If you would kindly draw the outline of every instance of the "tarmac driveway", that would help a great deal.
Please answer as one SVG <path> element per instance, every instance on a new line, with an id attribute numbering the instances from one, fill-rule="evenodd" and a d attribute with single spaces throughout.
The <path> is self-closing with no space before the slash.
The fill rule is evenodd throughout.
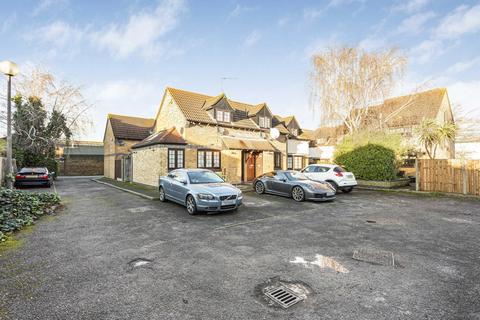
<path id="1" fill-rule="evenodd" d="M 295 203 L 292 199 L 250 193 L 245 195 L 245 206 L 233 213 L 191 216 L 179 205 L 148 200 L 84 179 L 58 179 L 56 186 L 67 208 L 56 217 L 43 219 L 31 230 L 19 233 L 21 244 L 18 248 L 0 252 L 0 319 L 480 319 L 480 201 L 474 200 L 404 195 L 378 192 L 356 191 L 347 195 L 340 194 L 334 203 Z M 306 299 L 287 309 L 269 304 L 261 290 L 264 285 L 280 282 L 299 285 Z M 378 264 L 352 259 L 353 252 L 359 249 L 377 260 Z M 387 264 L 394 261 L 395 267 Z"/>

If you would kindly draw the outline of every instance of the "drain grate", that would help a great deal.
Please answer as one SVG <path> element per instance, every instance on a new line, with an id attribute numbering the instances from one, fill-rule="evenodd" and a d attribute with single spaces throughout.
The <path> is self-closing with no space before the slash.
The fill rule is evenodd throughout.
<path id="1" fill-rule="evenodd" d="M 283 286 L 279 286 L 281 287 L 276 287 L 265 291 L 265 295 L 284 308 L 288 308 L 302 300 L 303 300 L 303 298 L 298 296 L 297 294 L 287 288 Z"/>

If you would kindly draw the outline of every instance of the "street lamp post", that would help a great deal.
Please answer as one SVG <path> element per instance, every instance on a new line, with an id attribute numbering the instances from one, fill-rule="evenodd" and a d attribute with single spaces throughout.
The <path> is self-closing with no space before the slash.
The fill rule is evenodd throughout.
<path id="1" fill-rule="evenodd" d="M 10 61 L 2 61 L 0 64 L 0 71 L 4 73 L 8 77 L 7 94 L 7 145 L 6 174 L 7 178 L 6 181 L 6 185 L 8 189 L 12 189 L 12 176 L 13 172 L 12 157 L 12 143 L 11 120 L 11 78 L 16 75 L 19 71 L 18 66 L 14 62 Z"/>

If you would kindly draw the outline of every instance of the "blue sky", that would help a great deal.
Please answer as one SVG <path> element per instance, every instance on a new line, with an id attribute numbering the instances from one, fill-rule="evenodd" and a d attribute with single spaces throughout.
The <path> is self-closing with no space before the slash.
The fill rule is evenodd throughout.
<path id="1" fill-rule="evenodd" d="M 90 113 L 95 125 L 83 138 L 102 140 L 106 113 L 114 113 L 153 117 L 160 102 L 165 87 L 170 86 L 215 95 L 222 91 L 222 77 L 234 78 L 223 81 L 223 89 L 230 98 L 251 103 L 267 102 L 274 112 L 283 115 L 295 114 L 304 128 L 315 128 L 319 122 L 309 108 L 308 76 L 311 69 L 311 54 L 331 46 L 359 46 L 367 50 L 377 50 L 395 45 L 406 54 L 409 60 L 408 70 L 403 82 L 395 90 L 396 94 L 406 93 L 420 86 L 424 88 L 447 86 L 453 103 L 459 104 L 472 115 L 480 116 L 480 1 L 409 0 L 397 1 L 340 0 L 318 1 L 194 1 L 190 0 L 144 1 L 94 1 L 44 0 L 40 1 L 3 1 L 0 16 L 0 60 L 8 59 L 16 61 L 22 67 L 30 64 L 41 65 L 59 77 L 82 87 L 92 107 Z"/>

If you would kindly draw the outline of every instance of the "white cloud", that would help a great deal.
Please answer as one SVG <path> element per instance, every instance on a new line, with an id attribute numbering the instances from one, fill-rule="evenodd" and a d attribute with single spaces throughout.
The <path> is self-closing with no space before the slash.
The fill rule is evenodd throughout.
<path id="1" fill-rule="evenodd" d="M 308 9 L 304 9 L 303 15 L 304 19 L 304 20 L 311 21 L 316 19 L 321 16 L 325 13 L 325 10 L 323 9 L 310 8 Z"/>
<path id="2" fill-rule="evenodd" d="M 139 53 L 145 57 L 149 57 L 164 53 L 164 44 L 160 42 L 160 38 L 175 28 L 179 21 L 179 15 L 184 9 L 184 4 L 182 0 L 165 0 L 158 5 L 153 12 L 142 12 L 131 16 L 125 25 L 114 24 L 103 30 L 92 34 L 92 39 L 94 43 L 108 50 L 115 56 L 119 58 L 124 58 L 134 53 Z"/>
<path id="3" fill-rule="evenodd" d="M 257 30 L 253 30 L 246 38 L 243 44 L 244 47 L 251 47 L 258 43 L 261 39 L 262 38 L 262 34 Z"/>
<path id="4" fill-rule="evenodd" d="M 52 44 L 59 48 L 63 48 L 77 43 L 84 39 L 87 31 L 76 27 L 74 27 L 63 21 L 56 21 L 46 26 L 39 28 L 36 32 L 31 35 L 27 35 L 27 38 L 34 40 L 39 40 L 42 42 Z"/>
<path id="5" fill-rule="evenodd" d="M 430 20 L 436 16 L 435 12 L 429 11 L 427 12 L 415 14 L 403 20 L 397 30 L 400 33 L 411 33 L 416 34 L 422 31 L 423 31 L 424 25 Z"/>
<path id="6" fill-rule="evenodd" d="M 468 70 L 477 66 L 480 66 L 480 57 L 478 57 L 471 59 L 472 60 L 458 62 L 453 65 L 447 69 L 446 73 L 460 73 Z"/>
<path id="7" fill-rule="evenodd" d="M 427 5 L 430 1 L 431 0 L 410 0 L 408 1 L 400 1 L 400 3 L 396 4 L 393 8 L 394 11 L 398 11 L 410 13 L 417 11 L 421 9 Z"/>
<path id="8" fill-rule="evenodd" d="M 375 51 L 383 48 L 387 45 L 387 41 L 384 37 L 377 35 L 375 36 L 371 36 L 364 39 L 358 43 L 358 47 L 366 51 Z"/>
<path id="9" fill-rule="evenodd" d="M 446 48 L 444 43 L 441 41 L 433 39 L 428 39 L 423 41 L 418 45 L 410 49 L 408 55 L 412 61 L 421 64 L 432 61 L 435 58 L 443 54 L 447 48 Z"/>
<path id="10" fill-rule="evenodd" d="M 462 5 L 458 7 L 450 14 L 445 17 L 435 31 L 435 36 L 442 39 L 453 39 L 466 34 L 472 33 L 476 33 L 480 31 L 480 3 L 475 6 L 469 7 L 466 5 Z"/>
<path id="11" fill-rule="evenodd" d="M 154 117 L 163 94 L 163 86 L 154 84 L 150 81 L 136 80 L 117 80 L 115 81 L 109 81 L 101 83 L 96 83 L 86 88 L 85 92 L 94 106 L 91 111 L 92 117 L 94 120 L 94 125 L 95 131 L 90 132 L 82 139 L 102 139 L 103 131 L 105 127 L 106 117 L 108 113 L 120 114 L 143 117 Z"/>
<path id="12" fill-rule="evenodd" d="M 256 10 L 256 7 L 251 7 L 243 6 L 239 4 L 237 4 L 233 10 L 227 15 L 227 20 L 237 17 L 244 13 Z"/>
<path id="13" fill-rule="evenodd" d="M 35 16 L 45 11 L 50 10 L 53 8 L 56 8 L 63 7 L 68 4 L 69 0 L 41 0 L 36 7 L 32 10 L 32 15 Z"/>
<path id="14" fill-rule="evenodd" d="M 458 82 L 454 82 L 448 86 L 448 93 L 452 104 L 459 104 L 465 113 L 467 117 L 476 119 L 480 120 L 480 81 L 473 81 L 469 82 L 459 81 Z"/>

